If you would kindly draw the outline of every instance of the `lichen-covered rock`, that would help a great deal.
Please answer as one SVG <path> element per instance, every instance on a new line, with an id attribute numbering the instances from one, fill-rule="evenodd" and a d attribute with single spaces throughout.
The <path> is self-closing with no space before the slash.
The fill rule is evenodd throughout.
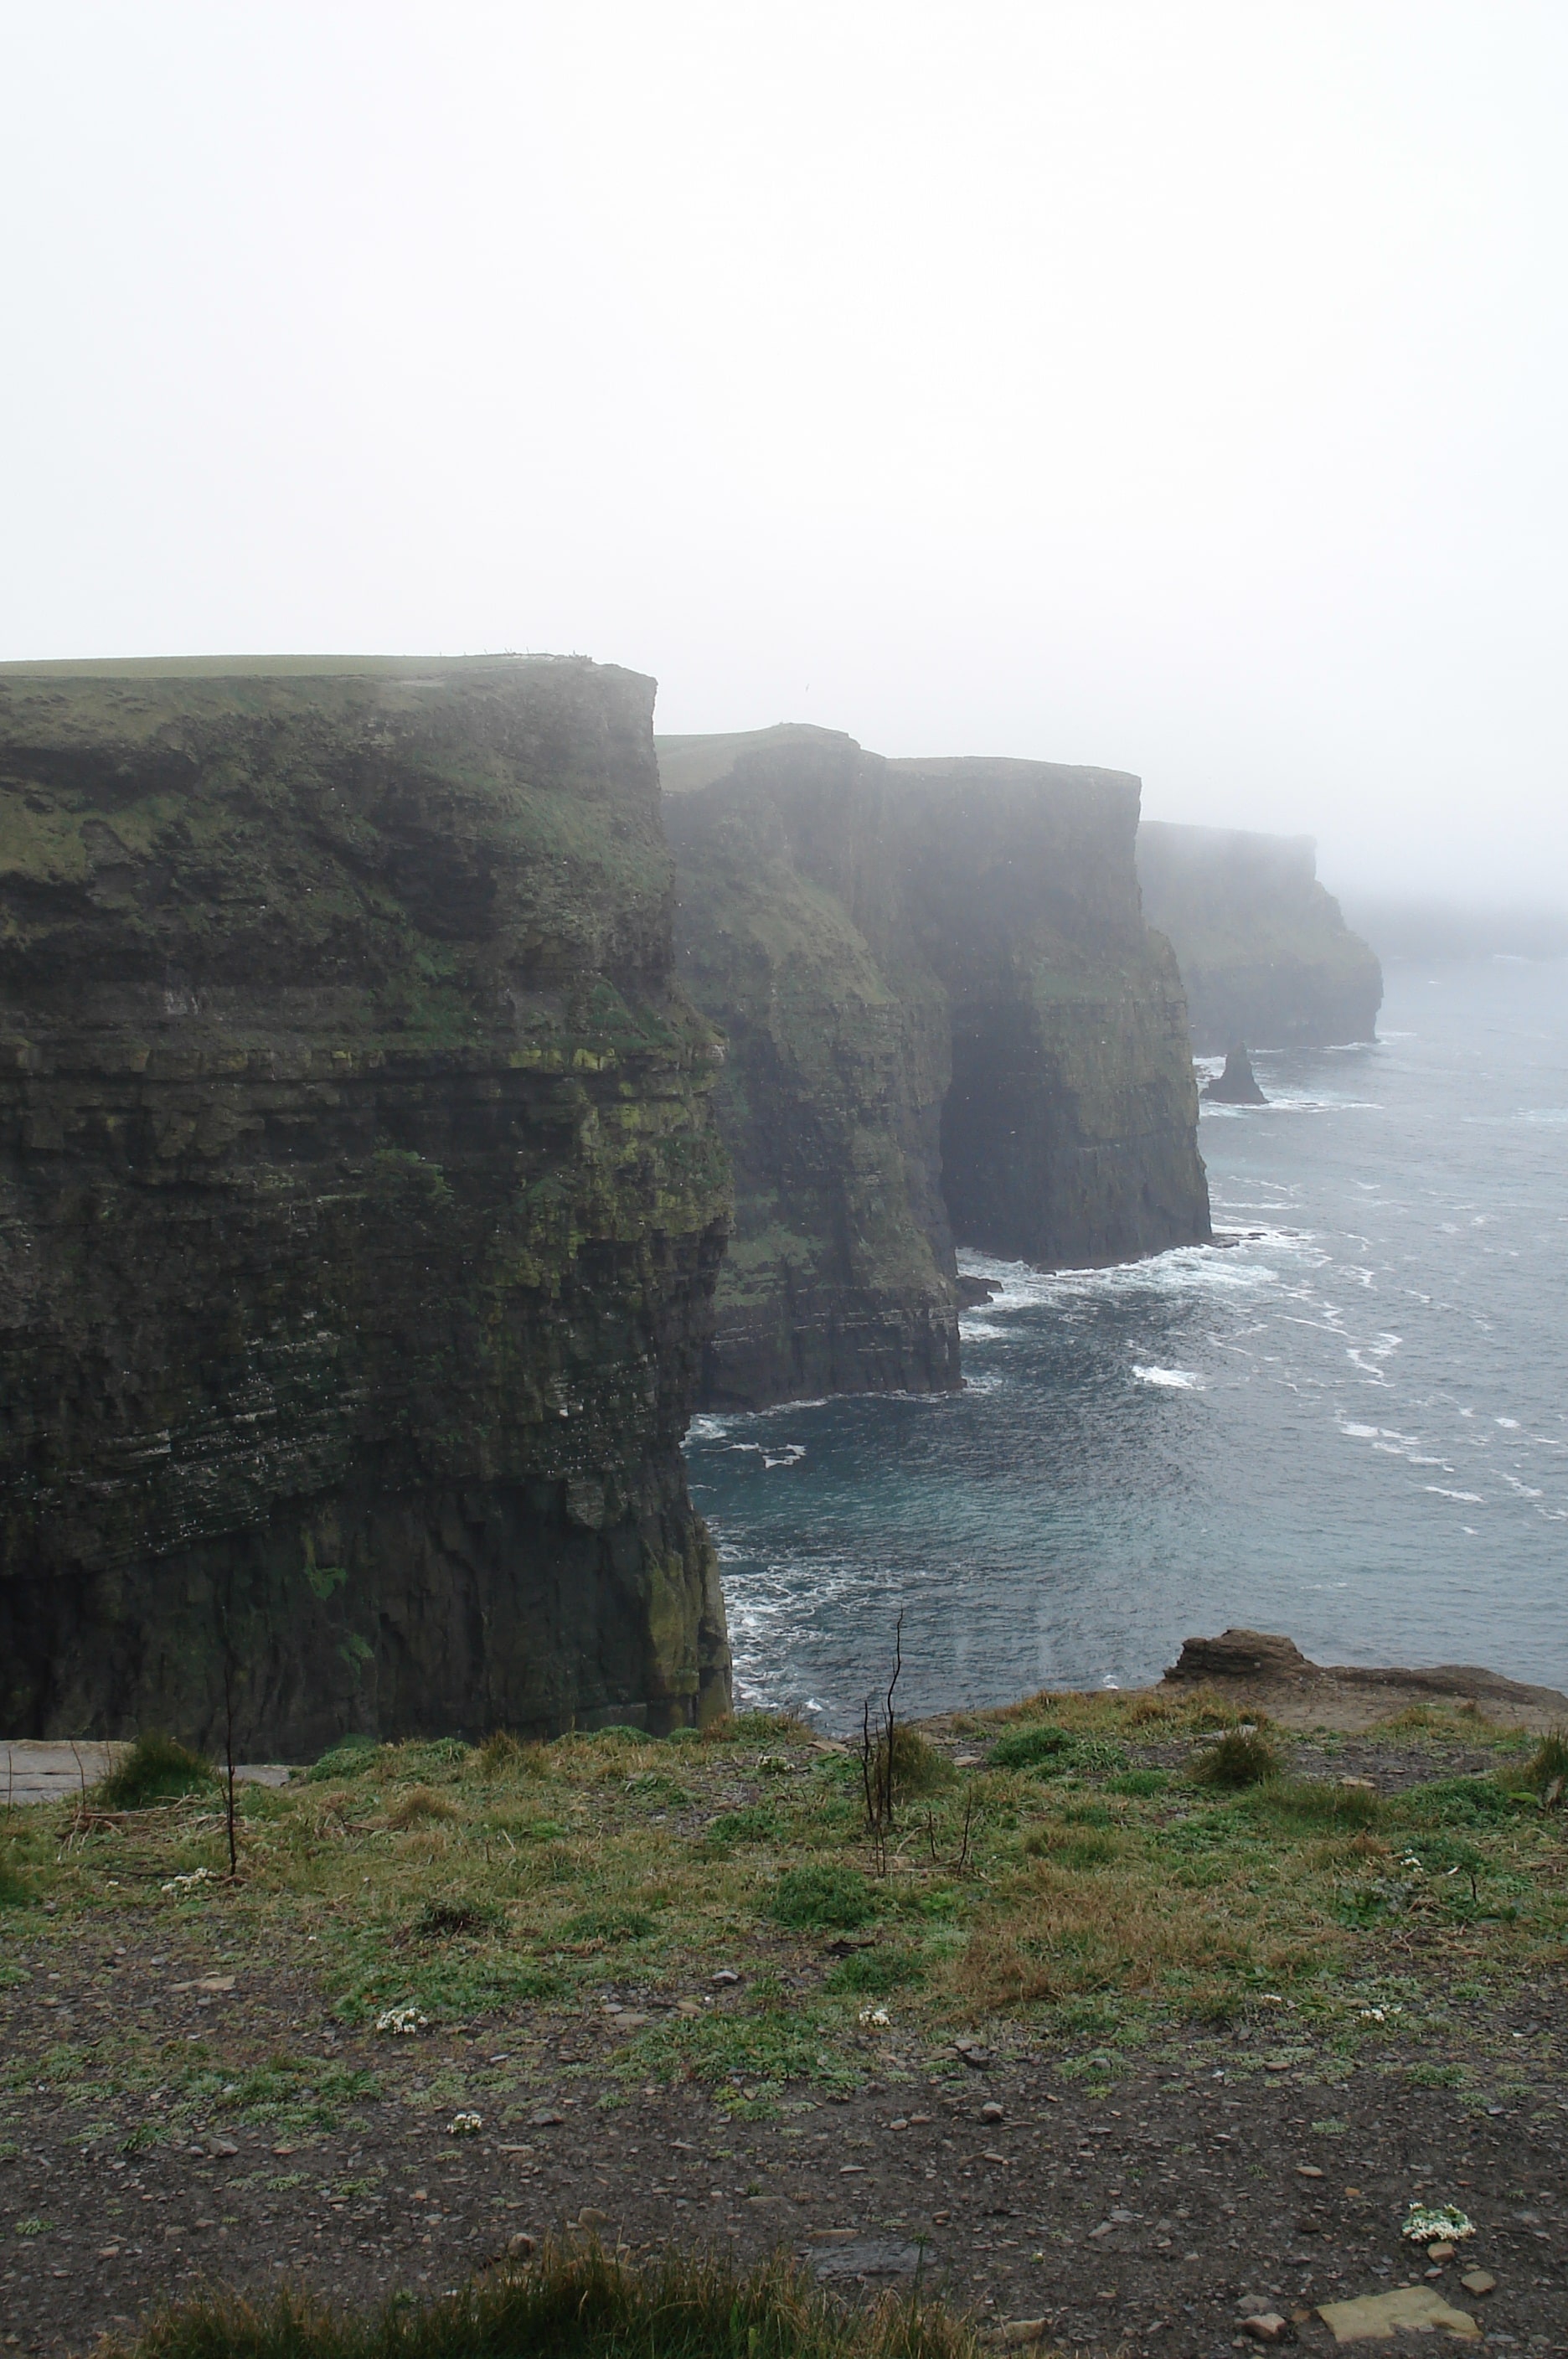
<path id="1" fill-rule="evenodd" d="M 1370 947 L 1346 925 L 1337 902 L 1317 880 L 1312 840 L 1145 821 L 1138 834 L 1138 867 L 1147 920 L 1172 941 L 1185 990 L 1193 1042 L 1200 1052 L 1221 1053 L 1243 1038 L 1256 1049 L 1331 1045 L 1373 1038 L 1383 989 L 1380 963 Z"/>
<path id="2" fill-rule="evenodd" d="M 0 683 L 0 1711 L 16 1733 L 124 1734 L 152 1718 L 209 1742 L 222 1732 L 227 1684 L 240 1745 L 299 1755 L 351 1728 L 390 1734 L 631 1721 L 667 1729 L 727 1701 L 727 1656 L 714 1554 L 688 1497 L 680 1454 L 725 1233 L 728 1175 L 709 1105 L 715 1044 L 671 980 L 670 862 L 660 836 L 649 680 L 582 661 L 320 662 L 5 667 Z"/>
<path id="3" fill-rule="evenodd" d="M 730 1042 L 718 1113 L 736 1169 L 736 1239 L 722 1276 L 704 1390 L 712 1404 L 749 1404 L 831 1389 L 937 1388 L 958 1381 L 953 1240 L 1046 1266 L 1110 1261 L 1207 1238 L 1209 1223 L 1183 1000 L 1171 952 L 1143 924 L 1133 866 L 1138 785 L 1116 774 L 1003 761 L 886 762 L 837 733 L 790 726 L 736 737 L 659 740 L 667 817 L 679 873 L 681 979 Z"/>

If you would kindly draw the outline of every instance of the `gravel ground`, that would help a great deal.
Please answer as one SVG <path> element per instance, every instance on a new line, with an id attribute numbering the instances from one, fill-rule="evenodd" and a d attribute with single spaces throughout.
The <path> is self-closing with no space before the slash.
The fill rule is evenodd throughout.
<path id="1" fill-rule="evenodd" d="M 1098 2083 L 1072 2079 L 1022 2025 L 998 2028 L 988 2062 L 900 2058 L 894 2029 L 877 2080 L 841 2103 L 804 2087 L 770 2118 L 736 2119 L 695 2089 L 627 2092 L 602 2071 L 648 2002 L 631 1991 L 569 2017 L 537 2010 L 405 2040 L 342 2032 L 301 1978 L 212 1974 L 212 1959 L 97 1925 L 91 1943 L 24 1945 L 0 2008 L 15 2134 L 0 2167 L 0 2316 L 5 2350 L 80 2354 L 158 2301 L 216 2282 L 259 2290 L 294 2280 L 341 2300 L 374 2302 L 399 2286 L 431 2294 L 572 2223 L 640 2252 L 670 2241 L 721 2244 L 749 2258 L 782 2245 L 846 2288 L 913 2280 L 998 2321 L 1045 2320 L 1051 2341 L 1090 2352 L 1205 2355 L 1247 2347 L 1237 2315 L 1245 2296 L 1267 2297 L 1304 2348 L 1333 2347 L 1315 2304 L 1428 2279 L 1428 2261 L 1399 2234 L 1411 2200 L 1458 2202 L 1476 2230 L 1431 2280 L 1502 2349 L 1568 2354 L 1565 1995 L 1557 1977 L 1432 2042 L 1398 2032 L 1347 2071 L 1306 2035 L 1181 2031 L 1112 2064 Z M 381 2093 L 303 2132 L 245 2125 L 191 2147 L 101 2134 L 49 2076 L 61 2042 L 90 2049 L 113 2026 L 158 2029 L 171 2058 L 187 2049 L 239 2076 L 283 2048 L 337 2071 L 373 2071 Z M 1434 2062 L 1468 2067 L 1470 2087 L 1420 2085 Z M 1497 2286 L 1475 2298 L 1457 2280 L 1479 2267 Z M 480 2114 L 477 2133 L 453 2136 L 449 2124 L 464 2108 Z M 675 2003 L 722 2005 L 732 1984 Z"/>

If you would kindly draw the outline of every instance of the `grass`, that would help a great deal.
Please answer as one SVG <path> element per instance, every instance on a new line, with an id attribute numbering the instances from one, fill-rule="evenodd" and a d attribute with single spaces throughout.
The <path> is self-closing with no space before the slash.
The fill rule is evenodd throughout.
<path id="1" fill-rule="evenodd" d="M 1233 1730 L 1221 1736 L 1199 1756 L 1192 1773 L 1203 1783 L 1234 1790 L 1258 1786 L 1279 1776 L 1281 1764 L 1277 1748 L 1269 1739 L 1252 1730 Z"/>
<path id="2" fill-rule="evenodd" d="M 1393 1973 L 1465 1977 L 1487 1991 L 1561 1965 L 1568 1926 L 1560 1811 L 1542 1808 L 1556 1773 L 1525 1740 L 1486 1739 L 1497 1767 L 1483 1777 L 1451 1774 L 1478 1745 L 1472 1724 L 1429 1718 L 1391 1740 L 1403 1777 L 1430 1761 L 1426 1782 L 1391 1791 L 1293 1774 L 1289 1738 L 1224 1726 L 1212 1701 L 1104 1694 L 972 1719 L 931 1752 L 944 1770 L 899 1803 L 885 1870 L 866 1844 L 857 1757 L 818 1751 L 807 1732 L 768 1718 L 670 1743 L 619 1730 L 534 1743 L 343 1745 L 288 1789 L 240 1788 L 239 1879 L 228 1884 L 223 1814 L 212 1788 L 112 1820 L 46 1804 L 12 1812 L 0 1848 L 0 1977 L 10 1948 L 120 1942 L 222 1953 L 222 1970 L 281 1978 L 351 2027 L 410 2006 L 435 2027 L 494 2023 L 511 2049 L 618 2001 L 636 2017 L 598 2072 L 600 2098 L 634 2084 L 693 2084 L 725 2107 L 770 2109 L 893 2071 L 952 2072 L 954 2026 L 1054 2024 L 1061 2008 L 1130 2009 L 1140 2022 L 1216 2022 L 1255 2014 L 1262 1991 L 1317 2016 L 1351 2045 L 1372 2035 L 1348 1997 Z M 194 2047 L 173 2056 L 127 2027 L 116 2064 L 61 2047 L 48 2077 L 124 2096 L 123 2136 L 142 2108 L 138 2091 L 165 2088 L 158 2136 L 201 2128 L 235 2102 Z M 245 2102 L 306 2124 L 353 2115 L 358 2084 L 262 2056 Z M 1212 1763 L 1241 1749 L 1251 1783 L 1207 1783 Z M 27 2102 L 0 2064 L 0 2112 Z M 1376 1767 L 1377 1734 L 1357 1741 Z M 860 2020 L 880 2005 L 887 2028 Z"/>
<path id="3" fill-rule="evenodd" d="M 198 1792 L 215 1784 L 215 1772 L 211 1761 L 166 1734 L 142 1734 L 93 1789 L 93 1800 L 103 1809 L 115 1811 L 144 1810 Z"/>
<path id="4" fill-rule="evenodd" d="M 548 2245 L 535 2260 L 424 2306 L 396 2300 L 370 2318 L 351 2319 L 295 2292 L 259 2305 L 223 2296 L 179 2304 L 153 2318 L 134 2343 L 110 2341 L 99 2346 L 103 2359 L 978 2359 L 979 2347 L 970 2325 L 939 2306 L 892 2297 L 861 2310 L 847 2310 L 819 2290 L 805 2273 L 779 2261 L 742 2272 L 717 2257 L 670 2255 L 657 2268 L 638 2270 L 593 2245 Z"/>

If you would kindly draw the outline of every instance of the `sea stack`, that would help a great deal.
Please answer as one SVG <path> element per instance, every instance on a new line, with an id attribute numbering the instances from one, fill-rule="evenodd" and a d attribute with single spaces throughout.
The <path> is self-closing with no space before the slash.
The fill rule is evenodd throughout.
<path id="1" fill-rule="evenodd" d="M 1228 1049 L 1223 1074 L 1210 1079 L 1201 1093 L 1204 1100 L 1219 1103 L 1261 1105 L 1269 1103 L 1255 1076 L 1246 1043 L 1237 1042 Z"/>

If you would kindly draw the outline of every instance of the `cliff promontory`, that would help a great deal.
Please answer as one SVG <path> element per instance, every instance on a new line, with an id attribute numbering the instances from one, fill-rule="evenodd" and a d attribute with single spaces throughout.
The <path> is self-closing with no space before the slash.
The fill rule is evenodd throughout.
<path id="1" fill-rule="evenodd" d="M 0 1715 L 17 1734 L 121 1734 L 151 1719 L 212 1741 L 231 1702 L 237 1744 L 301 1756 L 351 1727 L 389 1734 L 628 1721 L 667 1730 L 727 1701 L 727 1651 L 713 1550 L 688 1497 L 680 1453 L 725 1234 L 728 1177 L 709 1101 L 716 1046 L 675 984 L 648 679 L 583 661 L 366 662 L 329 660 L 0 668 Z"/>
<path id="2" fill-rule="evenodd" d="M 680 878 L 677 933 L 682 982 L 729 1044 L 715 1103 L 737 1179 L 735 1239 L 722 1273 L 702 1397 L 713 1406 L 746 1406 L 819 1391 L 951 1386 L 958 1381 L 954 1242 L 1048 1266 L 1114 1261 L 1208 1237 L 1209 1222 L 1181 989 L 1169 949 L 1143 925 L 1134 867 L 1138 783 L 1119 774 L 1003 760 L 887 762 L 836 732 L 784 726 L 743 736 L 659 740 L 666 817 Z"/>
<path id="3" fill-rule="evenodd" d="M 1171 939 L 1186 992 L 1194 1046 L 1202 1052 L 1223 1053 L 1240 1038 L 1255 1049 L 1323 1046 L 1373 1038 L 1384 988 L 1377 954 L 1346 925 L 1337 902 L 1317 880 L 1312 840 L 1145 821 L 1138 832 L 1137 863 L 1147 921 Z"/>

